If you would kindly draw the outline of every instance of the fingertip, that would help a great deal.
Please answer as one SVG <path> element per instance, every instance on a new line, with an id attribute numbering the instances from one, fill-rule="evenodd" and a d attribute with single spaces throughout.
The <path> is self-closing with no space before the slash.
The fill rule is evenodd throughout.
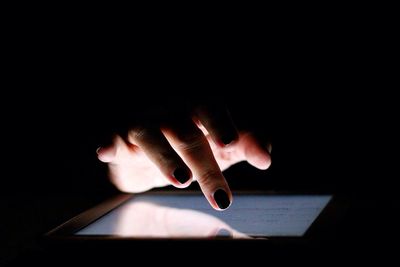
<path id="1" fill-rule="evenodd" d="M 272 149 L 272 147 L 270 143 L 266 146 L 261 145 L 257 139 L 255 139 L 253 135 L 250 134 L 244 135 L 244 141 L 243 143 L 245 160 L 253 166 L 261 170 L 265 170 L 269 168 L 271 164 L 271 159 L 270 152 Z"/>
<path id="2" fill-rule="evenodd" d="M 271 158 L 269 154 L 265 152 L 266 153 L 262 153 L 254 154 L 253 155 L 248 157 L 248 162 L 253 166 L 261 170 L 265 170 L 269 168 L 271 164 Z"/>
<path id="3" fill-rule="evenodd" d="M 167 176 L 167 177 L 172 185 L 178 188 L 185 188 L 189 186 L 192 182 L 193 181 L 192 177 L 192 173 L 188 168 L 184 167 L 179 167 L 175 169 L 172 174 L 168 175 Z"/>
<path id="4" fill-rule="evenodd" d="M 220 138 L 221 141 L 219 142 L 220 146 L 225 147 L 230 146 L 237 142 L 239 138 L 239 136 L 237 132 L 231 132 L 231 133 L 223 135 Z"/>
<path id="5" fill-rule="evenodd" d="M 172 185 L 177 188 L 182 189 L 186 188 L 190 186 L 192 182 L 192 179 L 189 180 L 183 184 L 182 184 L 178 182 L 172 182 Z"/>
<path id="6" fill-rule="evenodd" d="M 113 161 L 115 157 L 115 153 L 116 153 L 114 146 L 110 146 L 108 147 L 99 147 L 96 151 L 99 160 L 105 163 L 108 163 Z"/>
<path id="7" fill-rule="evenodd" d="M 231 206 L 232 202 L 232 194 L 229 192 L 227 192 L 228 190 L 222 188 L 218 188 L 213 194 L 213 196 L 212 196 L 215 203 L 211 203 L 214 209 L 219 210 L 217 211 L 222 211 L 226 210 Z"/>
<path id="8" fill-rule="evenodd" d="M 266 170 L 270 167 L 271 163 L 271 161 L 270 157 L 266 157 L 262 158 L 259 158 L 254 166 L 259 169 L 262 170 Z"/>

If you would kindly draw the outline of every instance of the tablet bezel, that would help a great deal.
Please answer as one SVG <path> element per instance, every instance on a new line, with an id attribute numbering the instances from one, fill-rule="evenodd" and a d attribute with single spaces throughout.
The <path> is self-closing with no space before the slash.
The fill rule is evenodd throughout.
<path id="1" fill-rule="evenodd" d="M 131 199 L 136 194 L 127 194 L 121 193 L 85 211 L 53 229 L 44 235 L 45 241 L 95 241 L 100 240 L 104 241 L 131 240 L 129 241 L 157 240 L 226 240 L 226 237 L 200 238 L 157 238 L 151 237 L 147 238 L 112 236 L 114 235 L 75 235 L 75 233 Z M 344 197 L 327 192 L 323 192 L 319 193 L 315 192 L 285 191 L 238 191 L 233 194 L 274 195 L 328 195 L 332 197 L 326 206 L 310 226 L 303 236 L 288 236 L 270 237 L 250 239 L 248 240 L 284 242 L 290 241 L 293 242 L 299 242 L 325 239 L 329 238 L 336 233 L 338 224 L 346 210 L 346 201 Z M 154 195 L 185 195 L 202 194 L 198 191 L 160 191 L 156 190 L 147 192 L 141 194 Z M 231 240 L 242 240 L 240 239 L 228 239 Z"/>

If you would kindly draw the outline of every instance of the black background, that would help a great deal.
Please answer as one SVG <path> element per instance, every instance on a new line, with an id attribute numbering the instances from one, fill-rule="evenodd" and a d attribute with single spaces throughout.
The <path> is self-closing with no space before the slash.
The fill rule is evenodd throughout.
<path id="1" fill-rule="evenodd" d="M 396 156 L 395 128 L 397 101 L 387 90 L 390 86 L 386 77 L 391 73 L 369 41 L 369 34 L 349 29 L 339 32 L 318 28 L 310 32 L 295 27 L 268 38 L 243 30 L 241 37 L 234 35 L 223 43 L 196 42 L 196 47 L 189 41 L 180 46 L 168 45 L 161 40 L 122 48 L 106 48 L 104 40 L 100 38 L 94 40 L 84 31 L 74 38 L 69 35 L 42 35 L 26 26 L 23 38 L 11 38 L 5 75 L 7 79 L 1 100 L 3 153 L 1 192 L 2 225 L 1 229 L 3 258 L 7 261 L 14 259 L 23 261 L 41 254 L 41 249 L 35 241 L 39 235 L 117 192 L 106 178 L 106 167 L 97 160 L 95 150 L 105 141 L 108 134 L 136 116 L 141 116 L 146 108 L 168 101 L 178 104 L 194 99 L 212 99 L 219 96 L 229 106 L 234 119 L 240 127 L 249 127 L 271 139 L 273 144 L 273 164 L 268 171 L 257 171 L 243 162 L 225 173 L 233 189 L 279 189 L 326 190 L 348 195 L 355 200 L 359 208 L 352 216 L 351 228 L 344 235 L 351 235 L 363 245 L 366 239 L 375 245 L 381 237 L 394 236 L 392 212 L 396 210 L 397 190 L 394 185 Z M 369 251 L 375 251 L 374 246 L 368 246 Z"/>

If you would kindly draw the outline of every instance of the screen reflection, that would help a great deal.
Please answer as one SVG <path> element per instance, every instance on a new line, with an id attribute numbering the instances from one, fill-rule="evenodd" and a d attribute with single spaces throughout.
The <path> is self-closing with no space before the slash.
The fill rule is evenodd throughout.
<path id="1" fill-rule="evenodd" d="M 237 231 L 221 220 L 211 215 L 198 211 L 194 210 L 173 208 L 143 201 L 139 201 L 130 203 L 124 206 L 122 211 L 117 219 L 114 230 L 115 235 L 130 237 L 140 237 L 175 238 L 200 238 L 221 237 L 244 238 L 249 238 L 248 236 Z"/>
<path id="2" fill-rule="evenodd" d="M 129 200 L 79 231 L 75 235 L 95 235 L 118 236 L 134 238 L 210 238 L 218 236 L 237 238 L 288 236 L 302 236 L 331 199 L 329 195 L 258 195 L 246 194 L 236 195 L 232 206 L 226 211 L 214 211 L 202 195 L 155 195 L 140 194 L 134 196 Z"/>

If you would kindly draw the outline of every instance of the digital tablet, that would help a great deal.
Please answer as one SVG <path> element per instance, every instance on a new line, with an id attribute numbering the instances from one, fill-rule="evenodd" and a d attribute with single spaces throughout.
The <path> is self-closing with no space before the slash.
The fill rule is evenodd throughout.
<path id="1" fill-rule="evenodd" d="M 174 192 L 149 192 L 141 194 L 121 194 L 73 218 L 46 234 L 46 239 L 59 240 L 162 240 L 214 239 L 251 240 L 303 239 L 318 238 L 330 232 L 338 219 L 339 202 L 336 196 L 329 194 L 262 192 L 233 192 L 234 200 L 230 208 L 224 211 L 215 211 L 200 192 Z"/>

